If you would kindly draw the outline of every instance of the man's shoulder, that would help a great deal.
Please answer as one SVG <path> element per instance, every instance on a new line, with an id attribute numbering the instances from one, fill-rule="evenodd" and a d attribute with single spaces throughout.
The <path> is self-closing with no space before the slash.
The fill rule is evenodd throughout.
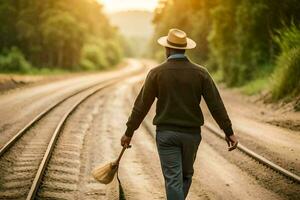
<path id="1" fill-rule="evenodd" d="M 201 75 L 206 76 L 210 75 L 209 74 L 208 69 L 202 65 L 196 63 L 192 61 L 190 61 L 190 65 L 193 66 L 191 67 L 198 71 Z"/>
<path id="2" fill-rule="evenodd" d="M 152 68 L 149 72 L 149 74 L 156 74 L 165 68 L 166 65 L 167 67 L 167 62 L 165 61 Z"/>
<path id="3" fill-rule="evenodd" d="M 203 66 L 192 61 L 183 62 L 189 67 L 189 68 L 194 70 L 198 72 L 202 75 L 205 76 L 209 75 L 209 73 L 206 67 Z M 149 72 L 150 75 L 154 75 L 158 74 L 163 71 L 168 69 L 169 66 L 173 66 L 171 65 L 173 64 L 167 61 L 165 61 L 152 68 Z"/>

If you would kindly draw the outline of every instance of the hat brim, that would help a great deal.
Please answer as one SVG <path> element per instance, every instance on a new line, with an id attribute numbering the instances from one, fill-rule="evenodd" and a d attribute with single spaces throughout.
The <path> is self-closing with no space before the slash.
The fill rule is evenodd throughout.
<path id="1" fill-rule="evenodd" d="M 196 43 L 196 42 L 189 38 L 187 38 L 187 45 L 185 47 L 181 47 L 170 45 L 167 41 L 167 36 L 162 36 L 164 37 L 160 37 L 157 41 L 161 46 L 167 47 L 175 49 L 191 49 L 195 48 L 197 44 Z"/>

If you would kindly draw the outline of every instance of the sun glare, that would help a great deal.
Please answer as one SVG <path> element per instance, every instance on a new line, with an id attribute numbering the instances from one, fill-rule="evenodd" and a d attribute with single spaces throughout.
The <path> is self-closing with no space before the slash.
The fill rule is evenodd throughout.
<path id="1" fill-rule="evenodd" d="M 146 10 L 153 11 L 157 5 L 158 1 L 159 0 L 97 0 L 104 5 L 104 7 L 105 11 L 110 12 L 114 12 L 128 10 Z"/>

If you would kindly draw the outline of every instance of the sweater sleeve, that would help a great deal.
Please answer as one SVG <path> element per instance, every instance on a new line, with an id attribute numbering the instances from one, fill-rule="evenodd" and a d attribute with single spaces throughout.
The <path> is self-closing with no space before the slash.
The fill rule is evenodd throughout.
<path id="1" fill-rule="evenodd" d="M 149 110 L 154 101 L 156 96 L 157 96 L 157 91 L 155 82 L 152 74 L 151 71 L 150 71 L 146 78 L 146 79 L 143 86 L 140 91 L 136 99 L 130 116 L 126 124 L 127 128 L 125 134 L 126 136 L 131 137 L 136 129 L 139 127 Z"/>
<path id="2" fill-rule="evenodd" d="M 222 100 L 216 85 L 208 72 L 205 73 L 207 73 L 203 84 L 203 96 L 208 107 L 213 117 L 219 126 L 224 132 L 226 136 L 228 136 L 233 135 L 232 124 Z"/>

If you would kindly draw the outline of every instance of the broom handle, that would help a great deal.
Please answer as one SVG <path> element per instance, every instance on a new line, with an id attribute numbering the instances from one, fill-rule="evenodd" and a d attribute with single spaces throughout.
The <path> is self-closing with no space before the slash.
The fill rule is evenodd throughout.
<path id="1" fill-rule="evenodd" d="M 127 147 L 125 145 L 122 149 L 122 150 L 119 155 L 119 156 L 116 161 L 116 164 L 119 164 L 120 161 L 122 156 L 123 156 L 124 152 L 125 152 L 126 148 L 130 148 L 132 146 Z"/>

